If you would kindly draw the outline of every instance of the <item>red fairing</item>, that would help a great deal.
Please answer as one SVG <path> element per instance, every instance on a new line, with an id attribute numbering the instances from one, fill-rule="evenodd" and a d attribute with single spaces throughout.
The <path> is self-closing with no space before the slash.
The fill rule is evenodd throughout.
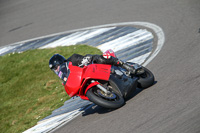
<path id="1" fill-rule="evenodd" d="M 84 73 L 83 78 L 88 79 L 93 78 L 91 79 L 95 79 L 108 80 L 110 76 L 110 73 L 111 65 L 99 64 L 92 64 L 90 65 L 89 65 L 85 68 L 87 68 Z"/>
<path id="2" fill-rule="evenodd" d="M 86 98 L 84 93 L 83 90 L 89 78 L 90 79 L 105 80 L 109 80 L 110 75 L 111 65 L 99 64 L 91 64 L 82 68 L 81 68 L 77 66 L 73 66 L 71 62 L 69 64 L 70 73 L 67 82 L 65 86 L 65 89 L 69 96 L 71 97 L 77 95 L 84 99 L 88 99 Z"/>
<path id="3" fill-rule="evenodd" d="M 85 90 L 85 93 L 82 91 L 80 95 L 81 98 L 85 100 L 89 100 L 86 96 L 86 92 L 92 87 L 98 84 L 101 84 L 98 82 L 94 82 L 90 84 L 89 84 Z M 83 95 L 83 93 L 84 93 L 84 94 Z"/>
<path id="4" fill-rule="evenodd" d="M 81 68 L 77 66 L 73 66 L 71 62 L 70 61 L 68 66 L 70 70 L 70 73 L 68 77 L 67 82 L 65 85 L 65 89 L 68 94 L 70 97 L 74 96 L 78 93 L 80 85 L 81 85 L 82 78 L 83 68 Z"/>

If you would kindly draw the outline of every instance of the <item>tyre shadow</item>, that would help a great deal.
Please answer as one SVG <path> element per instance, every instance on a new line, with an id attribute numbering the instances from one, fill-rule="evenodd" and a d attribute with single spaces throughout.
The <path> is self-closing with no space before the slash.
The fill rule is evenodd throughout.
<path id="1" fill-rule="evenodd" d="M 114 109 L 110 109 L 104 108 L 100 106 L 94 104 L 92 107 L 86 110 L 82 113 L 82 116 L 85 116 L 95 114 L 95 113 L 102 114 L 108 113 L 114 111 Z"/>

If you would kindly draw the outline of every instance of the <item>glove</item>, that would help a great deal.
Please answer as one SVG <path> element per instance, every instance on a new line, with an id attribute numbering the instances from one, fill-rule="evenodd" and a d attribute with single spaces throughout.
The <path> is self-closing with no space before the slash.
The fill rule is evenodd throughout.
<path id="1" fill-rule="evenodd" d="M 92 56 L 85 56 L 82 60 L 80 65 L 79 66 L 79 67 L 84 66 L 86 66 L 91 63 L 92 58 L 90 57 Z"/>

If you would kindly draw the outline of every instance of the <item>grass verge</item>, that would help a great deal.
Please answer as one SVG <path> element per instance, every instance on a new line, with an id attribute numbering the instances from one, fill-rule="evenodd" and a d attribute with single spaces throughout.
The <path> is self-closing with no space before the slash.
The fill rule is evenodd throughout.
<path id="1" fill-rule="evenodd" d="M 74 45 L 76 46 L 63 47 L 59 47 L 52 49 L 37 49 L 28 51 L 21 53 L 8 54 L 0 57 L 0 131 L 3 133 L 18 133 L 22 132 L 35 125 L 38 121 L 51 114 L 51 112 L 62 105 L 69 97 L 62 86 L 61 82 L 55 74 L 49 69 L 48 64 L 50 58 L 53 54 L 58 53 L 62 54 L 63 56 L 67 58 L 73 54 L 76 53 L 83 55 L 88 54 L 101 54 L 100 50 L 96 49 L 96 48 L 84 45 Z"/>

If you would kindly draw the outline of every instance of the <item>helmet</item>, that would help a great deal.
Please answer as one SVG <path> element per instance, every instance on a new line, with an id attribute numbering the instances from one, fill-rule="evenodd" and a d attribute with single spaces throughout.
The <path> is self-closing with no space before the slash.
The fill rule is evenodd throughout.
<path id="1" fill-rule="evenodd" d="M 58 54 L 54 54 L 50 59 L 49 61 L 49 65 L 50 69 L 53 69 L 58 66 L 67 61 L 62 55 Z"/>

